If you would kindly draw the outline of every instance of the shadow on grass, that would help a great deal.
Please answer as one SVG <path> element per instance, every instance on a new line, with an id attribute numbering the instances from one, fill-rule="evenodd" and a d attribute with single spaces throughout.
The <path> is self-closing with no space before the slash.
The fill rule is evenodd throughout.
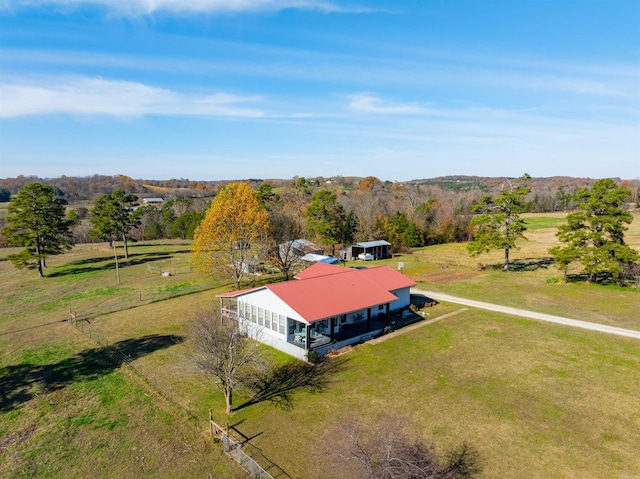
<path id="1" fill-rule="evenodd" d="M 325 361 L 316 365 L 303 362 L 288 363 L 274 368 L 266 373 L 253 378 L 247 386 L 253 393 L 252 398 L 235 409 L 236 411 L 252 405 L 267 401 L 271 402 L 278 406 L 288 409 L 293 408 L 293 393 L 297 391 L 304 391 L 316 393 L 324 390 L 335 374 L 343 370 L 348 358 L 341 357 Z"/>
<path id="2" fill-rule="evenodd" d="M 509 270 L 513 272 L 530 271 L 535 271 L 541 269 L 548 269 L 548 267 L 554 263 L 552 258 L 544 257 L 546 258 L 529 258 L 513 260 L 509 262 Z M 487 265 L 482 269 L 487 269 L 502 270 L 504 266 L 504 262 L 499 264 Z"/>
<path id="3" fill-rule="evenodd" d="M 107 346 L 85 350 L 73 356 L 52 364 L 42 365 L 24 363 L 4 367 L 0 369 L 0 411 L 4 412 L 9 411 L 41 394 L 59 390 L 76 381 L 95 379 L 120 367 L 125 360 L 133 360 L 158 350 L 163 349 L 182 342 L 183 337 L 172 335 L 149 335 L 140 338 L 124 340 Z"/>
<path id="4" fill-rule="evenodd" d="M 48 277 L 58 277 L 85 273 L 99 271 L 115 270 L 115 263 L 113 255 L 105 257 L 95 258 L 72 262 L 58 268 L 58 271 L 47 274 Z M 151 261 L 155 261 L 171 257 L 173 253 L 156 252 L 154 253 L 142 253 L 130 254 L 128 259 L 120 258 L 118 265 L 120 269 L 146 263 Z M 107 264 L 97 265 L 97 263 L 106 263 Z"/>
<path id="5" fill-rule="evenodd" d="M 589 273 L 576 273 L 567 275 L 566 280 L 567 283 L 578 283 L 598 285 L 604 287 L 610 287 L 621 288 L 627 290 L 640 289 L 635 285 L 637 284 L 633 279 L 627 278 L 621 284 L 614 275 L 606 272 L 597 273 L 591 280 Z"/>

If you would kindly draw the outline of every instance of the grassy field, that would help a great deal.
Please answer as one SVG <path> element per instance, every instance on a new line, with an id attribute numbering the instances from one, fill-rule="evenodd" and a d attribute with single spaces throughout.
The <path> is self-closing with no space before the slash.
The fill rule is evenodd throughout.
<path id="1" fill-rule="evenodd" d="M 375 345 L 366 344 L 341 357 L 342 365 L 321 393 L 296 392 L 290 409 L 264 402 L 237 410 L 232 419 L 246 436 L 258 435 L 247 449 L 277 464 L 292 477 L 342 477 L 339 470 L 324 470 L 333 427 L 355 411 L 373 425 L 382 413 L 401 414 L 418 437 L 445 448 L 466 440 L 478 448 L 484 464 L 483 478 L 588 478 L 632 476 L 640 471 L 640 424 L 639 341 L 471 309 Z M 0 386 L 2 397 L 0 412 L 0 477 L 180 477 L 246 477 L 206 438 L 206 421 L 189 419 L 178 407 L 155 394 L 153 388 L 106 355 L 112 348 L 130 355 L 136 365 L 164 387 L 170 387 L 178 403 L 188 403 L 198 418 L 205 418 L 211 408 L 218 423 L 226 421 L 222 396 L 188 363 L 185 344 L 172 341 L 184 334 L 184 326 L 194 309 L 217 303 L 214 293 L 232 286 L 202 279 L 188 273 L 167 277 L 147 271 L 150 264 L 166 269 L 182 265 L 190 245 L 181 241 L 132 246 L 130 260 L 121 260 L 121 284 L 117 285 L 111 251 L 102 245 L 83 245 L 50 260 L 44 281 L 32 271 L 17 271 L 5 260 L 8 250 L 0 250 Z M 462 244 L 428 247 L 403 257 L 406 272 L 423 287 L 477 299 L 628 327 L 638 327 L 639 291 L 580 283 L 554 284 L 546 281 L 561 275 L 543 261 L 561 216 L 531 216 L 530 240 L 513 257 L 524 266 L 509 274 L 477 265 L 499 263 L 501 254 L 469 259 Z M 64 321 L 70 310 L 90 317 L 91 333 L 107 340 L 110 346 L 101 348 Z M 457 305 L 442 304 L 428 310 L 431 318 L 461 309 Z M 640 224 L 635 224 L 627 239 L 638 249 L 640 245 Z M 278 361 L 291 361 L 286 356 L 267 350 Z M 239 393 L 234 404 L 239 405 L 248 399 Z"/>
<path id="2" fill-rule="evenodd" d="M 526 220 L 533 226 L 526 234 L 528 241 L 521 242 L 519 250 L 511 251 L 512 271 L 506 274 L 500 270 L 503 260 L 503 252 L 498 251 L 475 258 L 469 258 L 464 244 L 447 244 L 423 248 L 401 258 L 405 265 L 404 272 L 418 282 L 421 288 L 473 299 L 573 318 L 633 329 L 640 329 L 640 293 L 639 289 L 587 284 L 583 282 L 563 283 L 559 281 L 563 275 L 549 262 L 548 249 L 556 243 L 555 233 L 557 224 L 563 220 L 565 214 L 559 213 L 554 215 L 525 215 Z M 640 251 L 640 215 L 636 214 L 635 219 L 625 237 L 627 243 Z M 394 267 L 399 259 L 386 261 Z"/>
<path id="3" fill-rule="evenodd" d="M 177 408 L 158 397 L 136 376 L 108 358 L 109 348 L 100 348 L 64 321 L 70 309 L 86 312 L 133 306 L 134 318 L 145 308 L 130 303 L 134 297 L 142 305 L 168 288 L 213 287 L 190 274 L 178 275 L 167 278 L 147 273 L 146 264 L 164 258 L 185 256 L 189 247 L 181 243 L 132 247 L 130 260 L 121 260 L 121 285 L 117 285 L 111 250 L 95 245 L 81 245 L 65 255 L 50 259 L 45 279 L 39 280 L 33 271 L 17 271 L 6 261 L 0 261 L 0 392 L 0 477 L 30 478 L 87 477 L 210 477 L 245 477 L 204 435 L 206 423 L 192 421 Z M 173 348 L 172 334 L 155 331 L 148 335 L 138 334 L 132 323 L 124 341 L 113 340 L 111 348 L 136 356 L 157 355 Z M 2 250 L 3 258 L 10 251 Z"/>

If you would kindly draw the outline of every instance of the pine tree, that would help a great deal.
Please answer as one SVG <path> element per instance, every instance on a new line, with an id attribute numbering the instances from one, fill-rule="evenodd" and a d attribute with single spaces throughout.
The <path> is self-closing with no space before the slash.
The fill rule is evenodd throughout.
<path id="1" fill-rule="evenodd" d="M 523 235 L 527 228 L 520 215 L 526 208 L 525 197 L 530 192 L 529 188 L 523 185 L 531 178 L 527 173 L 520 178 L 521 184 L 513 185 L 499 193 L 495 199 L 490 196 L 481 197 L 480 202 L 472 206 L 473 211 L 480 214 L 471 221 L 471 225 L 478 227 L 473 239 L 468 245 L 468 251 L 472 257 L 496 249 L 504 249 L 504 271 L 509 271 L 509 256 L 510 250 L 515 248 L 517 240 L 527 238 Z"/>
<path id="2" fill-rule="evenodd" d="M 137 196 L 130 194 L 126 194 L 124 190 L 119 189 L 110 194 L 102 195 L 96 202 L 91 212 L 90 221 L 92 225 L 91 236 L 98 238 L 105 238 L 112 242 L 119 236 L 122 238 L 124 244 L 125 258 L 128 258 L 128 244 L 127 242 L 129 231 L 139 224 L 139 217 L 133 214 L 135 202 L 138 200 Z"/>
<path id="3" fill-rule="evenodd" d="M 555 262 L 565 273 L 565 279 L 569 265 L 577 261 L 583 266 L 591 281 L 595 282 L 600 277 L 614 277 L 619 284 L 623 284 L 625 270 L 639 260 L 639 253 L 624 243 L 624 233 L 628 228 L 624 225 L 632 222 L 633 216 L 622 207 L 630 194 L 629 190 L 618 185 L 611 179 L 602 179 L 595 182 L 591 188 L 583 188 L 574 195 L 579 204 L 579 211 L 568 215 L 566 224 L 559 226 L 557 236 L 565 246 L 557 246 L 549 250 Z"/>
<path id="4" fill-rule="evenodd" d="M 30 183 L 23 187 L 11 202 L 8 208 L 7 225 L 2 232 L 10 246 L 18 246 L 26 248 L 19 253 L 8 256 L 9 260 L 20 269 L 24 267 L 38 270 L 39 277 L 44 277 L 43 269 L 46 265 L 45 261 L 48 256 L 60 254 L 72 247 L 70 228 L 74 222 L 65 216 L 65 202 L 62 198 L 56 197 L 56 188 L 40 183 Z"/>

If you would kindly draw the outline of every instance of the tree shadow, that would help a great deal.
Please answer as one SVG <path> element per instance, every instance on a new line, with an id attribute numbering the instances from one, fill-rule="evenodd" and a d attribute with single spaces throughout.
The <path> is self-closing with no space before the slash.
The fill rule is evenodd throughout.
<path id="1" fill-rule="evenodd" d="M 9 411 L 41 394 L 55 391 L 63 388 L 75 381 L 95 379 L 103 375 L 107 374 L 121 366 L 123 362 L 136 359 L 158 350 L 172 346 L 183 341 L 182 336 L 170 335 L 149 335 L 138 338 L 124 340 L 107 346 L 85 350 L 73 356 L 52 364 L 40 365 L 25 363 L 7 366 L 0 369 L 0 411 L 4 412 Z"/>
<path id="2" fill-rule="evenodd" d="M 327 360 L 318 364 L 312 364 L 304 362 L 294 362 L 278 366 L 263 374 L 251 378 L 245 385 L 253 394 L 251 399 L 234 410 L 239 410 L 252 405 L 267 401 L 272 402 L 277 406 L 289 409 L 293 407 L 293 392 L 301 390 L 316 393 L 323 391 L 328 385 L 335 374 L 343 370 L 348 360 L 343 357 Z"/>
<path id="3" fill-rule="evenodd" d="M 552 258 L 548 257 L 542 258 L 526 258 L 513 260 L 509 262 L 509 270 L 514 272 L 531 271 L 536 271 L 540 269 L 548 269 L 554 262 Z M 504 262 L 499 264 L 487 265 L 481 269 L 487 269 L 502 270 L 504 266 Z"/>
<path id="4" fill-rule="evenodd" d="M 73 275 L 99 271 L 115 270 L 115 262 L 113 256 L 94 258 L 69 263 L 61 267 L 57 271 L 47 274 L 48 277 L 57 277 Z M 153 253 L 142 253 L 130 254 L 128 259 L 119 258 L 118 265 L 120 269 L 162 259 L 166 259 L 172 256 L 173 253 L 155 252 Z M 90 265 L 107 262 L 106 264 L 92 266 Z"/>

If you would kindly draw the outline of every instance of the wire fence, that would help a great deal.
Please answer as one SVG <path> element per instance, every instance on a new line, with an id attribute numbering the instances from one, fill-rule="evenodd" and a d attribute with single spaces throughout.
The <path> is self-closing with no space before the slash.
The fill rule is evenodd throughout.
<path id="1" fill-rule="evenodd" d="M 284 470 L 263 455 L 260 449 L 248 443 L 249 438 L 237 439 L 231 431 L 235 431 L 239 436 L 243 435 L 231 426 L 223 428 L 213 421 L 211 410 L 208 418 L 194 410 L 189 400 L 181 397 L 173 387 L 158 379 L 155 373 L 151 370 L 133 362 L 132 358 L 114 348 L 107 348 L 113 344 L 105 334 L 91 328 L 91 324 L 87 319 L 69 310 L 67 322 L 88 338 L 104 348 L 104 354 L 126 366 L 146 383 L 154 391 L 180 409 L 199 425 L 208 423 L 211 436 L 222 442 L 224 453 L 236 461 L 240 467 L 248 473 L 252 478 L 261 479 L 292 478 Z M 258 460 L 269 465 L 265 468 L 259 463 Z"/>
<path id="2" fill-rule="evenodd" d="M 165 275 L 173 275 L 184 274 L 193 272 L 193 269 L 188 259 L 184 258 L 171 258 L 171 259 L 155 261 L 147 264 L 147 270 L 149 273 Z"/>
<path id="3" fill-rule="evenodd" d="M 127 292 L 121 292 L 117 295 L 107 296 L 93 303 L 90 308 L 79 309 L 74 312 L 78 320 L 89 320 L 101 316 L 142 306 L 148 304 L 182 296 L 206 291 L 214 289 L 221 285 L 217 284 L 213 285 L 204 283 L 197 283 L 185 282 L 167 286 L 162 290 L 153 292 L 140 290 L 134 290 Z"/>
<path id="4" fill-rule="evenodd" d="M 233 459 L 252 477 L 258 479 L 274 479 L 274 477 L 266 470 L 252 457 L 247 454 L 243 449 L 243 443 L 230 434 L 230 427 L 223 428 L 213 421 L 211 412 L 210 410 L 209 422 L 211 435 L 222 441 L 224 453 Z M 272 467 L 278 467 L 272 464 Z"/>

